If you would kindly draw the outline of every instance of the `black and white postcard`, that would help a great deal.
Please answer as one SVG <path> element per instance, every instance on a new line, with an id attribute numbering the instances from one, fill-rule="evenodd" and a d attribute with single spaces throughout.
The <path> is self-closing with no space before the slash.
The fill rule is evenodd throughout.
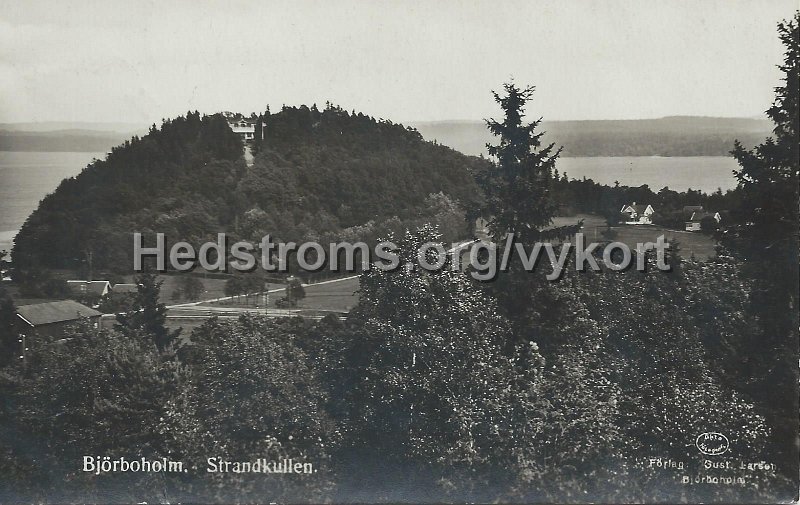
<path id="1" fill-rule="evenodd" d="M 139 504 L 797 503 L 800 486 L 799 209 L 800 12 L 796 0 L 636 0 L 244 1 L 0 0 L 0 504 Z"/>

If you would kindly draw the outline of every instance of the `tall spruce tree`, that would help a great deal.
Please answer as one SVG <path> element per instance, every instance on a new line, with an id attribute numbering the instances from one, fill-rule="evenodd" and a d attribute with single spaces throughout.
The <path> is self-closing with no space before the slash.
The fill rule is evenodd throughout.
<path id="1" fill-rule="evenodd" d="M 800 14 L 799 10 L 791 21 L 778 23 L 779 38 L 785 46 L 784 61 L 779 67 L 783 74 L 782 84 L 775 89 L 775 101 L 766 112 L 775 125 L 772 136 L 753 149 L 746 149 L 738 140 L 732 153 L 742 168 L 736 172 L 742 194 L 741 204 L 732 211 L 736 223 L 725 231 L 723 242 L 744 261 L 744 271 L 753 280 L 754 288 L 751 299 L 751 312 L 759 323 L 760 330 L 739 352 L 742 358 L 755 363 L 758 371 L 752 379 L 751 394 L 771 419 L 775 434 L 775 443 L 793 474 L 797 474 L 798 444 L 785 444 L 786 439 L 795 439 L 797 430 L 798 290 L 798 186 L 800 180 L 800 140 L 798 136 L 798 91 L 800 48 L 798 33 Z"/>
<path id="2" fill-rule="evenodd" d="M 518 88 L 513 82 L 504 84 L 505 96 L 493 92 L 495 100 L 506 114 L 502 122 L 492 119 L 486 121 L 488 128 L 500 140 L 497 145 L 487 144 L 488 153 L 496 159 L 483 180 L 487 197 L 486 212 L 490 215 L 489 228 L 493 239 L 499 243 L 507 233 L 513 232 L 517 240 L 523 243 L 529 243 L 549 238 L 562 237 L 578 230 L 578 226 L 548 229 L 558 208 L 551 192 L 555 167 L 561 148 L 556 149 L 555 144 L 543 145 L 542 139 L 543 132 L 536 132 L 542 118 L 527 124 L 523 122 L 525 105 L 531 100 L 535 87 Z"/>
<path id="3" fill-rule="evenodd" d="M 798 39 L 798 26 L 800 13 L 796 13 L 793 20 L 778 24 L 779 36 L 785 47 L 785 60 L 779 67 L 783 74 L 783 84 L 775 89 L 776 95 L 773 104 L 766 112 L 775 125 L 773 131 L 774 135 L 749 151 L 738 140 L 732 153 L 741 167 L 736 173 L 743 195 L 740 206 L 733 211 L 738 223 L 728 234 L 727 243 L 751 264 L 756 267 L 764 285 L 773 296 L 764 301 L 785 313 L 797 313 L 798 281 L 798 184 L 800 180 L 800 140 L 798 136 L 798 89 L 800 54 L 800 43 Z M 788 328 L 796 328 L 796 324 L 790 324 Z"/>

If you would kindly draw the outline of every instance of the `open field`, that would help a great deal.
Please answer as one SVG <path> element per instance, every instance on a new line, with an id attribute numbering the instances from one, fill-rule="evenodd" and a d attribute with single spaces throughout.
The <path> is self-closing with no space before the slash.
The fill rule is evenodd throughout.
<path id="1" fill-rule="evenodd" d="M 663 234 L 668 242 L 677 242 L 681 256 L 686 259 L 693 256 L 698 260 L 705 260 L 716 255 L 715 247 L 716 243 L 712 238 L 698 232 L 690 232 L 667 229 L 656 226 L 644 226 L 622 225 L 611 228 L 619 233 L 615 240 L 628 244 L 631 248 L 640 242 L 654 242 L 657 237 Z"/>
<path id="2" fill-rule="evenodd" d="M 161 303 L 169 304 L 184 301 L 192 301 L 182 297 L 177 300 L 172 297 L 176 290 L 180 290 L 182 275 L 159 275 L 158 280 L 163 281 L 159 298 Z M 203 285 L 203 290 L 199 299 L 207 299 L 225 296 L 224 291 L 225 279 L 203 277 L 200 275 L 193 276 L 198 279 Z"/>
<path id="3" fill-rule="evenodd" d="M 298 316 L 318 318 L 330 313 L 343 314 L 354 308 L 358 301 L 357 291 L 359 287 L 359 279 L 354 276 L 305 286 L 306 297 L 298 302 L 297 308 L 289 309 L 278 309 L 275 304 L 276 300 L 286 295 L 284 286 L 269 290 L 269 314 L 264 313 L 263 297 L 251 295 L 249 303 L 242 297 L 219 301 L 210 301 L 179 307 L 169 308 L 167 326 L 172 329 L 182 327 L 184 339 L 196 328 L 201 325 L 210 317 L 232 318 L 244 313 L 264 314 L 275 317 L 286 316 Z"/>
<path id="4" fill-rule="evenodd" d="M 327 311 L 346 312 L 352 309 L 358 302 L 356 291 L 359 286 L 357 277 L 349 277 L 341 279 L 331 280 L 305 286 L 306 297 L 299 301 L 296 308 L 306 312 L 313 311 Z M 251 296 L 249 301 L 243 296 L 217 302 L 204 302 L 199 305 L 204 306 L 243 308 L 254 308 L 263 307 L 263 298 L 259 296 Z M 285 287 L 270 283 L 268 306 L 272 309 L 277 309 L 276 301 L 285 296 Z"/>
<path id="5" fill-rule="evenodd" d="M 183 275 L 162 275 L 157 278 L 162 282 L 160 302 L 170 305 L 190 303 L 188 306 L 170 308 L 167 324 L 170 328 L 182 327 L 184 337 L 188 335 L 212 315 L 225 318 L 231 318 L 247 312 L 262 313 L 264 306 L 264 296 L 237 297 L 221 300 L 215 299 L 226 298 L 224 290 L 227 279 L 191 274 L 204 285 L 200 300 L 174 299 L 172 294 L 180 288 Z M 275 303 L 285 295 L 285 284 L 269 283 L 268 307 L 272 316 L 291 316 L 320 317 L 328 313 L 345 313 L 357 306 L 359 283 L 357 276 L 325 281 L 305 286 L 306 297 L 299 301 L 297 307 L 289 310 L 280 310 Z M 715 242 L 707 236 L 699 233 L 671 230 L 656 226 L 619 225 L 611 228 L 618 234 L 614 240 L 628 244 L 633 250 L 638 242 L 654 242 L 658 236 L 663 234 L 670 241 L 678 241 L 683 257 L 693 256 L 701 261 L 715 255 Z M 559 216 L 554 219 L 553 226 L 562 226 L 574 224 L 580 219 L 584 220 L 583 232 L 588 242 L 605 240 L 602 234 L 607 229 L 604 217 L 582 214 L 573 216 Z M 36 303 L 44 300 L 26 300 L 20 297 L 14 284 L 9 282 L 9 291 L 20 302 Z M 104 318 L 104 326 L 112 326 L 115 320 L 111 318 Z M 131 282 L 134 276 L 129 276 L 124 281 Z M 64 271 L 67 278 L 72 275 Z"/>
<path id="6" fill-rule="evenodd" d="M 358 295 L 356 292 L 359 288 L 359 279 L 356 277 L 350 277 L 338 281 L 322 283 L 306 286 L 305 289 L 306 297 L 298 302 L 298 309 L 315 310 L 348 311 L 357 306 L 358 300 Z"/>
<path id="7" fill-rule="evenodd" d="M 708 236 L 698 232 L 688 232 L 680 230 L 673 230 L 653 225 L 626 225 L 622 224 L 611 228 L 618 234 L 614 240 L 625 243 L 633 250 L 637 243 L 654 242 L 662 233 L 667 241 L 674 241 L 678 243 L 681 254 L 685 259 L 693 255 L 697 260 L 704 260 L 714 256 L 716 242 Z M 553 227 L 575 224 L 580 219 L 584 220 L 583 232 L 587 242 L 604 240 L 602 233 L 607 228 L 605 219 L 599 216 L 584 214 L 573 216 L 561 216 L 554 218 Z"/>

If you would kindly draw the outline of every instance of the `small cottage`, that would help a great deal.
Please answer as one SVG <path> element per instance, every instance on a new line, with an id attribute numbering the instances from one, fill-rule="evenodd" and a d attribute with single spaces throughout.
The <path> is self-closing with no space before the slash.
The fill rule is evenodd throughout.
<path id="1" fill-rule="evenodd" d="M 701 231 L 703 220 L 709 221 L 713 219 L 716 227 L 721 221 L 721 216 L 719 212 L 706 212 L 701 208 L 692 212 L 685 224 L 685 231 Z"/>
<path id="2" fill-rule="evenodd" d="M 623 221 L 627 224 L 639 225 L 642 224 L 652 224 L 652 215 L 654 214 L 654 210 L 652 206 L 648 204 L 638 204 L 634 201 L 632 204 L 624 205 L 620 211 L 623 216 Z"/>

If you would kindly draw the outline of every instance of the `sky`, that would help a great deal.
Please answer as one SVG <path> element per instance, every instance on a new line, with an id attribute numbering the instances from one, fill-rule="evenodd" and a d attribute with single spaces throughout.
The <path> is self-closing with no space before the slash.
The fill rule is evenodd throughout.
<path id="1" fill-rule="evenodd" d="M 455 1 L 385 1 L 275 2 L 263 0 L 225 2 L 189 1 L 156 2 L 0 0 L 0 122 L 63 121 L 135 123 L 148 124 L 193 110 L 209 113 L 225 110 L 245 112 L 330 101 L 347 109 L 398 122 L 475 119 L 499 116 L 491 94 L 512 77 L 517 84 L 537 86 L 529 113 L 549 120 L 653 118 L 674 115 L 732 116 L 757 117 L 770 105 L 781 75 L 775 66 L 783 59 L 775 24 L 792 16 L 797 7 L 797 0 L 661 0 Z"/>

